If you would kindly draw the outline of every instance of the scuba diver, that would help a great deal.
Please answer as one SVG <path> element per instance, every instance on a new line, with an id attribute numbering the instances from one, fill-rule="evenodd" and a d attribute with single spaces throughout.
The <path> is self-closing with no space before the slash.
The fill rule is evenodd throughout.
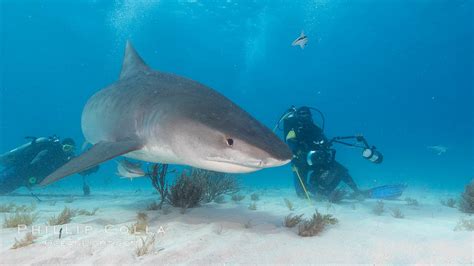
<path id="1" fill-rule="evenodd" d="M 4 195 L 11 192 L 20 187 L 24 186 L 30 189 L 35 185 L 39 183 L 47 176 L 73 158 L 74 158 L 76 146 L 74 140 L 70 138 L 66 138 L 61 141 L 56 135 L 51 137 L 26 137 L 31 141 L 15 149 L 0 156 L 0 167 L 2 167 L 0 174 L 0 195 Z M 83 190 L 85 195 L 90 193 L 90 189 L 86 182 L 85 177 L 97 171 L 99 167 L 95 167 L 80 173 L 83 177 Z"/>
<path id="2" fill-rule="evenodd" d="M 309 197 L 309 192 L 313 195 L 322 195 L 328 197 L 333 193 L 342 181 L 351 188 L 356 196 L 361 196 L 375 198 L 396 198 L 400 196 L 406 186 L 403 185 L 384 186 L 362 191 L 358 187 L 346 168 L 335 160 L 336 150 L 331 146 L 335 143 L 363 149 L 362 156 L 372 162 L 378 164 L 383 161 L 383 156 L 374 146 L 370 146 L 363 136 L 358 136 L 336 137 L 329 140 L 324 134 L 324 116 L 321 111 L 315 108 L 303 106 L 299 108 L 292 106 L 281 117 L 274 130 L 279 129 L 282 121 L 285 141 L 293 152 L 292 169 L 294 176 L 294 185 L 297 195 L 301 197 L 305 196 Z M 322 119 L 322 123 L 320 127 L 314 123 L 311 110 L 318 112 Z M 344 140 L 355 140 L 356 143 L 349 143 Z"/>

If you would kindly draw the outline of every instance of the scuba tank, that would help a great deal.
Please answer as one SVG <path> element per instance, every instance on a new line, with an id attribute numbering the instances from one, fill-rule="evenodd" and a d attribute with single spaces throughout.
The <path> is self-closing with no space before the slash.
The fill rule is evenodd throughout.
<path id="1" fill-rule="evenodd" d="M 14 165 L 20 162 L 20 161 L 29 160 L 28 163 L 30 162 L 39 151 L 41 151 L 41 146 L 46 146 L 45 144 L 52 142 L 59 142 L 59 139 L 54 136 L 52 137 L 42 137 L 38 138 L 34 137 L 25 137 L 28 139 L 32 139 L 31 141 L 20 146 L 10 151 L 0 155 L 0 165 L 6 167 Z"/>

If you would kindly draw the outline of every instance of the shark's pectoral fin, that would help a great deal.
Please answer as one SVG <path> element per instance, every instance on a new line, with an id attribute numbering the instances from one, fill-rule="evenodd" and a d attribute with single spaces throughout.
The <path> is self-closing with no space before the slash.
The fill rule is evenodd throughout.
<path id="1" fill-rule="evenodd" d="M 96 144 L 90 149 L 79 156 L 74 158 L 51 174 L 46 177 L 40 184 L 42 186 L 47 185 L 69 175 L 83 171 L 105 161 L 132 151 L 140 149 L 143 145 L 141 141 L 135 140 L 123 140 L 125 141 L 111 142 L 100 142 Z"/>

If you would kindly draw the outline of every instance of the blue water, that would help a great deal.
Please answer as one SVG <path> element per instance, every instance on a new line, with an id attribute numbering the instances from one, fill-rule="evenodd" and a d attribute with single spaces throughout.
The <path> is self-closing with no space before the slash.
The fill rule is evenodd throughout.
<path id="1" fill-rule="evenodd" d="M 283 111 L 292 105 L 309 105 L 321 109 L 326 117 L 326 133 L 329 137 L 361 133 L 385 155 L 385 162 L 375 166 L 361 158 L 360 151 L 338 146 L 338 158 L 348 169 L 361 187 L 401 182 L 414 186 L 459 190 L 474 177 L 473 109 L 474 49 L 473 1 L 462 0 L 430 1 L 149 1 L 24 1 L 0 0 L 0 153 L 24 143 L 24 136 L 48 136 L 54 134 L 64 137 L 72 137 L 80 144 L 83 140 L 80 125 L 80 116 L 86 100 L 93 94 L 118 78 L 125 42 L 129 38 L 146 62 L 155 69 L 179 74 L 201 82 L 219 91 L 244 108 L 269 127 L 273 126 Z M 247 186 L 291 186 L 293 178 L 289 167 L 285 166 L 242 176 Z M 91 180 L 92 184 L 102 184 L 101 177 L 113 175 L 115 164 L 110 162 L 102 167 L 100 172 Z M 303 29 L 310 41 L 304 50 L 290 45 Z M 447 146 L 447 152 L 439 156 L 426 148 L 433 145 Z M 122 180 L 116 184 L 129 186 L 130 182 Z M 78 176 L 70 178 L 68 182 L 79 182 Z M 134 184 L 148 184 L 146 180 Z"/>

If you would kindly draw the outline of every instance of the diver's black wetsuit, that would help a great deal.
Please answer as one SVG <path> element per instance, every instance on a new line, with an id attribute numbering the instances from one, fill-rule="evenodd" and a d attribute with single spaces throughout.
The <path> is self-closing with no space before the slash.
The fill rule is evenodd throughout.
<path id="1" fill-rule="evenodd" d="M 315 194 L 330 195 L 335 189 L 341 181 L 345 182 L 354 192 L 358 193 L 359 189 L 349 174 L 347 169 L 335 160 L 335 150 L 332 149 L 327 139 L 320 128 L 313 123 L 311 115 L 302 117 L 296 112 L 284 119 L 283 125 L 285 139 L 294 155 L 292 162 L 292 167 L 294 175 L 294 183 L 296 191 L 299 196 L 304 196 L 304 192 L 301 181 L 309 192 Z"/>
<path id="2" fill-rule="evenodd" d="M 0 195 L 6 194 L 22 186 L 30 187 L 42 181 L 48 175 L 70 160 L 74 155 L 74 150 L 65 151 L 62 144 L 57 137 L 51 137 L 47 138 L 34 138 L 31 142 L 0 156 Z"/>

